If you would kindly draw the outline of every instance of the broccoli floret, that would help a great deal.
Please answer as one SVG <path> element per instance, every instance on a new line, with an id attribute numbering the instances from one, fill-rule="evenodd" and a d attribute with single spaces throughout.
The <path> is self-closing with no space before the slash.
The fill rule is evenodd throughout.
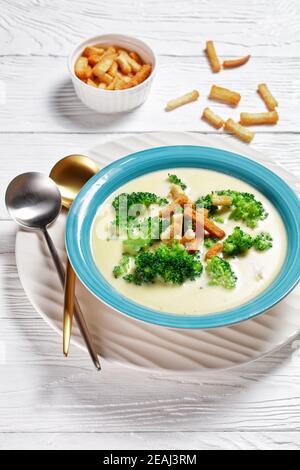
<path id="1" fill-rule="evenodd" d="M 215 214 L 218 209 L 218 206 L 212 204 L 212 194 L 206 194 L 208 195 L 198 198 L 196 202 L 196 206 L 200 206 L 203 207 L 208 210 L 209 214 L 211 215 Z"/>
<path id="2" fill-rule="evenodd" d="M 140 204 L 148 207 L 152 204 L 163 205 L 168 203 L 168 199 L 160 197 L 153 193 L 147 192 L 133 192 L 131 193 L 122 193 L 115 198 L 112 203 L 112 206 L 118 211 L 120 207 L 120 200 L 127 198 L 127 208 L 129 209 L 132 205 L 136 204 Z"/>
<path id="3" fill-rule="evenodd" d="M 209 285 L 218 285 L 223 287 L 227 289 L 231 289 L 235 287 L 237 278 L 230 265 L 229 262 L 223 259 L 218 256 L 214 256 L 207 262 L 206 271 L 209 277 Z"/>
<path id="4" fill-rule="evenodd" d="M 256 200 L 254 195 L 250 193 L 230 190 L 215 191 L 217 195 L 224 195 L 231 196 L 232 200 L 230 217 L 231 219 L 244 221 L 248 227 L 255 228 L 259 220 L 265 219 L 268 215 L 260 201 Z M 196 202 L 196 205 L 202 206 L 208 210 L 210 216 L 215 215 L 218 210 L 218 207 L 212 203 L 212 198 L 213 194 L 212 193 L 199 198 Z"/>
<path id="5" fill-rule="evenodd" d="M 123 249 L 124 253 L 131 254 L 129 255 L 135 256 L 138 252 L 144 248 L 148 247 L 152 244 L 152 240 L 150 239 L 137 238 L 135 239 L 127 239 L 123 241 Z"/>
<path id="6" fill-rule="evenodd" d="M 224 223 L 224 218 L 218 215 L 217 215 L 212 218 L 218 223 Z"/>
<path id="7" fill-rule="evenodd" d="M 182 190 L 185 190 L 187 187 L 187 185 L 178 177 L 174 174 L 168 174 L 168 180 L 169 182 L 177 185 L 181 187 Z"/>
<path id="8" fill-rule="evenodd" d="M 153 252 L 142 252 L 137 255 L 135 259 L 135 270 L 132 274 L 125 276 L 125 280 L 132 282 L 138 285 L 154 282 L 159 278 L 167 283 L 181 284 L 187 280 L 193 280 L 202 274 L 203 267 L 200 261 L 193 255 L 188 253 L 184 247 L 177 242 L 173 242 L 172 246 L 161 245 Z"/>
<path id="9" fill-rule="evenodd" d="M 270 234 L 266 232 L 262 232 L 254 238 L 253 243 L 254 248 L 260 251 L 263 251 L 269 249 L 273 246 L 273 242 L 272 244 L 273 239 L 271 235 Z"/>
<path id="10" fill-rule="evenodd" d="M 233 256 L 245 253 L 253 246 L 253 240 L 251 236 L 239 228 L 241 227 L 235 227 L 232 233 L 227 237 L 223 243 L 223 253 L 229 256 Z"/>
<path id="11" fill-rule="evenodd" d="M 160 235 L 166 230 L 170 223 L 170 219 L 163 219 L 157 216 L 153 217 L 148 217 L 147 222 L 147 236 L 148 238 L 153 240 L 154 241 L 160 239 Z"/>
<path id="12" fill-rule="evenodd" d="M 188 253 L 186 249 L 182 245 L 175 241 L 170 248 L 166 245 L 161 245 L 156 251 L 155 256 L 156 254 L 157 273 L 164 281 L 176 284 L 181 284 L 187 280 L 193 280 L 202 274 L 203 267 L 200 261 L 193 255 Z"/>
<path id="13" fill-rule="evenodd" d="M 156 268 L 154 261 L 154 254 L 151 252 L 141 252 L 136 256 L 135 261 L 135 269 L 133 273 L 128 275 L 123 278 L 128 282 L 134 283 L 138 285 L 141 285 L 145 283 L 153 283 L 157 275 Z"/>
<path id="14" fill-rule="evenodd" d="M 129 270 L 130 264 L 130 258 L 128 254 L 123 254 L 121 259 L 118 265 L 115 266 L 113 270 L 113 274 L 115 278 L 118 278 L 127 274 Z"/>
<path id="15" fill-rule="evenodd" d="M 230 190 L 223 190 L 221 191 L 217 191 L 217 195 L 227 195 L 232 197 L 232 204 L 231 206 L 232 210 L 230 216 L 231 219 L 244 221 L 247 226 L 254 229 L 257 225 L 259 220 L 262 220 L 266 218 L 268 214 L 265 210 L 261 202 L 255 199 L 255 197 L 253 194 L 245 192 L 241 192 Z"/>
<path id="16" fill-rule="evenodd" d="M 223 243 L 223 253 L 229 256 L 233 256 L 245 253 L 247 251 L 252 247 L 253 247 L 260 251 L 263 251 L 272 247 L 272 242 L 273 240 L 270 234 L 263 232 L 259 234 L 254 238 L 242 231 L 239 227 L 235 227 L 231 235 L 228 236 Z"/>
<path id="17" fill-rule="evenodd" d="M 117 228 L 121 227 L 120 226 L 120 212 L 123 212 L 125 221 L 122 225 L 127 225 L 141 215 L 140 213 L 134 214 L 129 215 L 128 212 L 131 206 L 136 205 L 140 205 L 145 208 L 147 208 L 152 204 L 156 204 L 160 206 L 167 204 L 168 200 L 165 198 L 160 197 L 153 193 L 147 192 L 133 192 L 131 193 L 122 193 L 113 199 L 112 205 L 116 212 L 114 223 Z"/>
<path id="18" fill-rule="evenodd" d="M 216 244 L 219 240 L 218 238 L 213 237 L 209 236 L 204 239 L 204 245 L 206 248 L 210 248 Z"/>
<path id="19" fill-rule="evenodd" d="M 142 220 L 136 226 L 134 223 L 133 229 L 129 226 L 128 235 L 129 235 L 134 233 L 134 229 L 136 229 L 136 233 L 134 238 L 130 237 L 123 241 L 123 252 L 131 254 L 129 255 L 135 256 L 139 251 L 152 245 L 156 241 L 160 239 L 160 234 L 166 229 L 170 222 L 168 219 L 162 219 L 158 217 L 149 217 Z"/>

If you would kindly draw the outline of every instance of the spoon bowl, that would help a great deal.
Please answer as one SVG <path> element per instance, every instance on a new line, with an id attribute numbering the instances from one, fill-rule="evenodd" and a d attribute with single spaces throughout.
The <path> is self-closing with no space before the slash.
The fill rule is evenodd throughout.
<path id="1" fill-rule="evenodd" d="M 83 155 L 78 154 L 74 154 L 65 157 L 57 162 L 50 172 L 50 176 L 59 188 L 61 194 L 63 206 L 68 210 L 79 192 L 86 182 L 100 170 L 98 164 L 91 159 Z M 75 298 L 75 287 L 76 275 L 68 259 L 67 258 L 65 285 L 64 286 L 64 305 L 63 328 L 63 354 L 68 357 L 69 352 L 72 329 L 73 313 L 76 301 Z M 78 305 L 77 310 L 80 309 Z"/>
<path id="2" fill-rule="evenodd" d="M 62 203 L 60 191 L 54 181 L 47 176 L 37 172 L 28 172 L 18 176 L 11 181 L 6 191 L 5 200 L 8 212 L 18 225 L 30 229 L 41 230 L 48 247 L 62 287 L 64 289 L 65 279 L 65 273 L 58 254 L 50 235 L 48 234 L 47 226 L 56 219 L 60 212 Z M 97 370 L 101 369 L 100 363 L 86 324 L 78 303 L 75 298 L 75 313 L 79 328 L 85 340 L 88 350 Z"/>
<path id="3" fill-rule="evenodd" d="M 5 201 L 7 209 L 11 217 L 21 226 L 31 229 L 43 229 L 56 219 L 60 212 L 61 208 L 61 196 L 59 190 L 54 182 L 47 176 L 37 172 L 29 172 L 20 175 L 12 180 L 6 190 Z"/>
<path id="4" fill-rule="evenodd" d="M 74 154 L 65 157 L 58 161 L 52 169 L 49 176 L 56 184 L 59 188 L 62 199 L 62 203 L 65 208 L 69 209 L 72 203 L 79 192 L 86 182 L 100 170 L 100 168 L 96 162 L 86 156 L 78 154 Z"/>

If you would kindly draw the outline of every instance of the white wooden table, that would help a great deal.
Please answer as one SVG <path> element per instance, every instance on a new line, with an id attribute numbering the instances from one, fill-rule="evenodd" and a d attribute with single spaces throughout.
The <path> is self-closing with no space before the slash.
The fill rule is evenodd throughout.
<path id="1" fill-rule="evenodd" d="M 186 107 L 169 114 L 163 112 L 165 100 L 195 87 L 205 96 L 214 81 L 242 92 L 244 110 L 261 109 L 262 105 L 255 92 L 258 82 L 267 82 L 280 102 L 280 123 L 275 128 L 260 128 L 252 145 L 300 176 L 299 90 L 300 86 L 300 5 L 298 0 L 213 0 L 134 0 L 130 2 L 118 0 L 0 0 L 0 172 L 1 192 L 0 215 L 0 263 L 1 267 L 0 302 L 0 448 L 153 448 L 188 449 L 201 448 L 300 448 L 300 355 L 296 343 L 288 345 L 275 354 L 235 371 L 198 377 L 174 377 L 167 380 L 153 374 L 138 372 L 106 364 L 101 374 L 94 373 L 86 354 L 73 348 L 69 360 L 62 357 L 60 340 L 38 315 L 27 299 L 19 282 L 14 255 L 15 227 L 6 213 L 2 197 L 8 181 L 18 173 L 29 170 L 48 172 L 54 162 L 63 155 L 82 152 L 94 145 L 130 133 L 164 130 L 188 130 L 210 133 L 215 132 L 198 118 L 206 99 L 197 107 Z M 149 42 L 159 53 L 159 67 L 151 97 L 144 106 L 124 117 L 100 117 L 82 106 L 76 98 L 67 73 L 66 58 L 72 46 L 82 38 L 104 32 L 131 33 Z M 205 39 L 215 39 L 221 57 L 236 57 L 250 53 L 254 56 L 246 67 L 213 76 L 202 52 Z M 238 116 L 238 111 L 225 111 L 221 114 Z"/>

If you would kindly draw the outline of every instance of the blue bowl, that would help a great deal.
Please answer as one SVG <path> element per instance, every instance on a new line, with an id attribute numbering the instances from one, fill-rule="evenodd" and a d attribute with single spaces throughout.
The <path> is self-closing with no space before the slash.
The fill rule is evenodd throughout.
<path id="1" fill-rule="evenodd" d="M 252 160 L 224 150 L 198 146 L 168 146 L 134 153 L 112 163 L 95 175 L 82 189 L 74 202 L 68 215 L 66 233 L 66 246 L 70 260 L 77 275 L 86 287 L 99 299 L 114 309 L 136 319 L 163 326 L 175 328 L 211 328 L 224 326 L 250 319 L 268 310 L 284 298 L 298 283 L 300 276 L 300 202 L 295 194 L 284 181 L 268 169 Z M 102 275 L 94 262 L 91 247 L 91 227 L 99 206 L 118 188 L 133 179 L 153 171 L 176 168 L 177 167 L 188 167 L 209 169 L 231 175 L 248 183 L 264 194 L 273 204 L 280 214 L 287 230 L 288 244 L 286 258 L 279 274 L 270 286 L 254 299 L 238 307 L 208 315 L 197 315 L 189 316 L 160 312 L 135 303 L 118 292 Z"/>

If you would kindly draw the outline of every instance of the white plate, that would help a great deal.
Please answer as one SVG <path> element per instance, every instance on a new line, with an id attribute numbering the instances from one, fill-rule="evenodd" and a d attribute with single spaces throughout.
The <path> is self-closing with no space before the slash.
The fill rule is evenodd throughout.
<path id="1" fill-rule="evenodd" d="M 300 330 L 300 289 L 298 285 L 291 294 L 272 310 L 261 316 L 234 326 L 210 330 L 173 330 L 137 321 L 117 313 L 99 301 L 78 282 L 77 287 L 77 296 L 98 350 L 101 357 L 129 366 L 135 366 L 167 372 L 178 371 L 196 372 L 233 367 L 256 359 L 276 349 L 297 335 Z M 19 230 L 16 239 L 16 258 L 21 282 L 33 306 L 56 331 L 61 333 L 63 297 L 59 282 L 42 236 L 37 233 Z M 100 145 L 85 152 L 103 166 L 116 159 L 131 153 L 148 148 L 166 145 L 203 145 L 221 148 L 243 154 L 258 161 L 273 170 L 299 192 L 300 188 L 298 180 L 280 166 L 248 147 L 236 144 L 221 138 L 209 138 L 198 134 L 161 132 L 163 133 L 143 134 L 127 137 Z M 62 259 L 65 263 L 64 232 L 66 213 L 62 212 L 56 222 L 50 227 L 50 231 Z M 75 324 L 72 343 L 82 348 L 84 346 Z"/>

